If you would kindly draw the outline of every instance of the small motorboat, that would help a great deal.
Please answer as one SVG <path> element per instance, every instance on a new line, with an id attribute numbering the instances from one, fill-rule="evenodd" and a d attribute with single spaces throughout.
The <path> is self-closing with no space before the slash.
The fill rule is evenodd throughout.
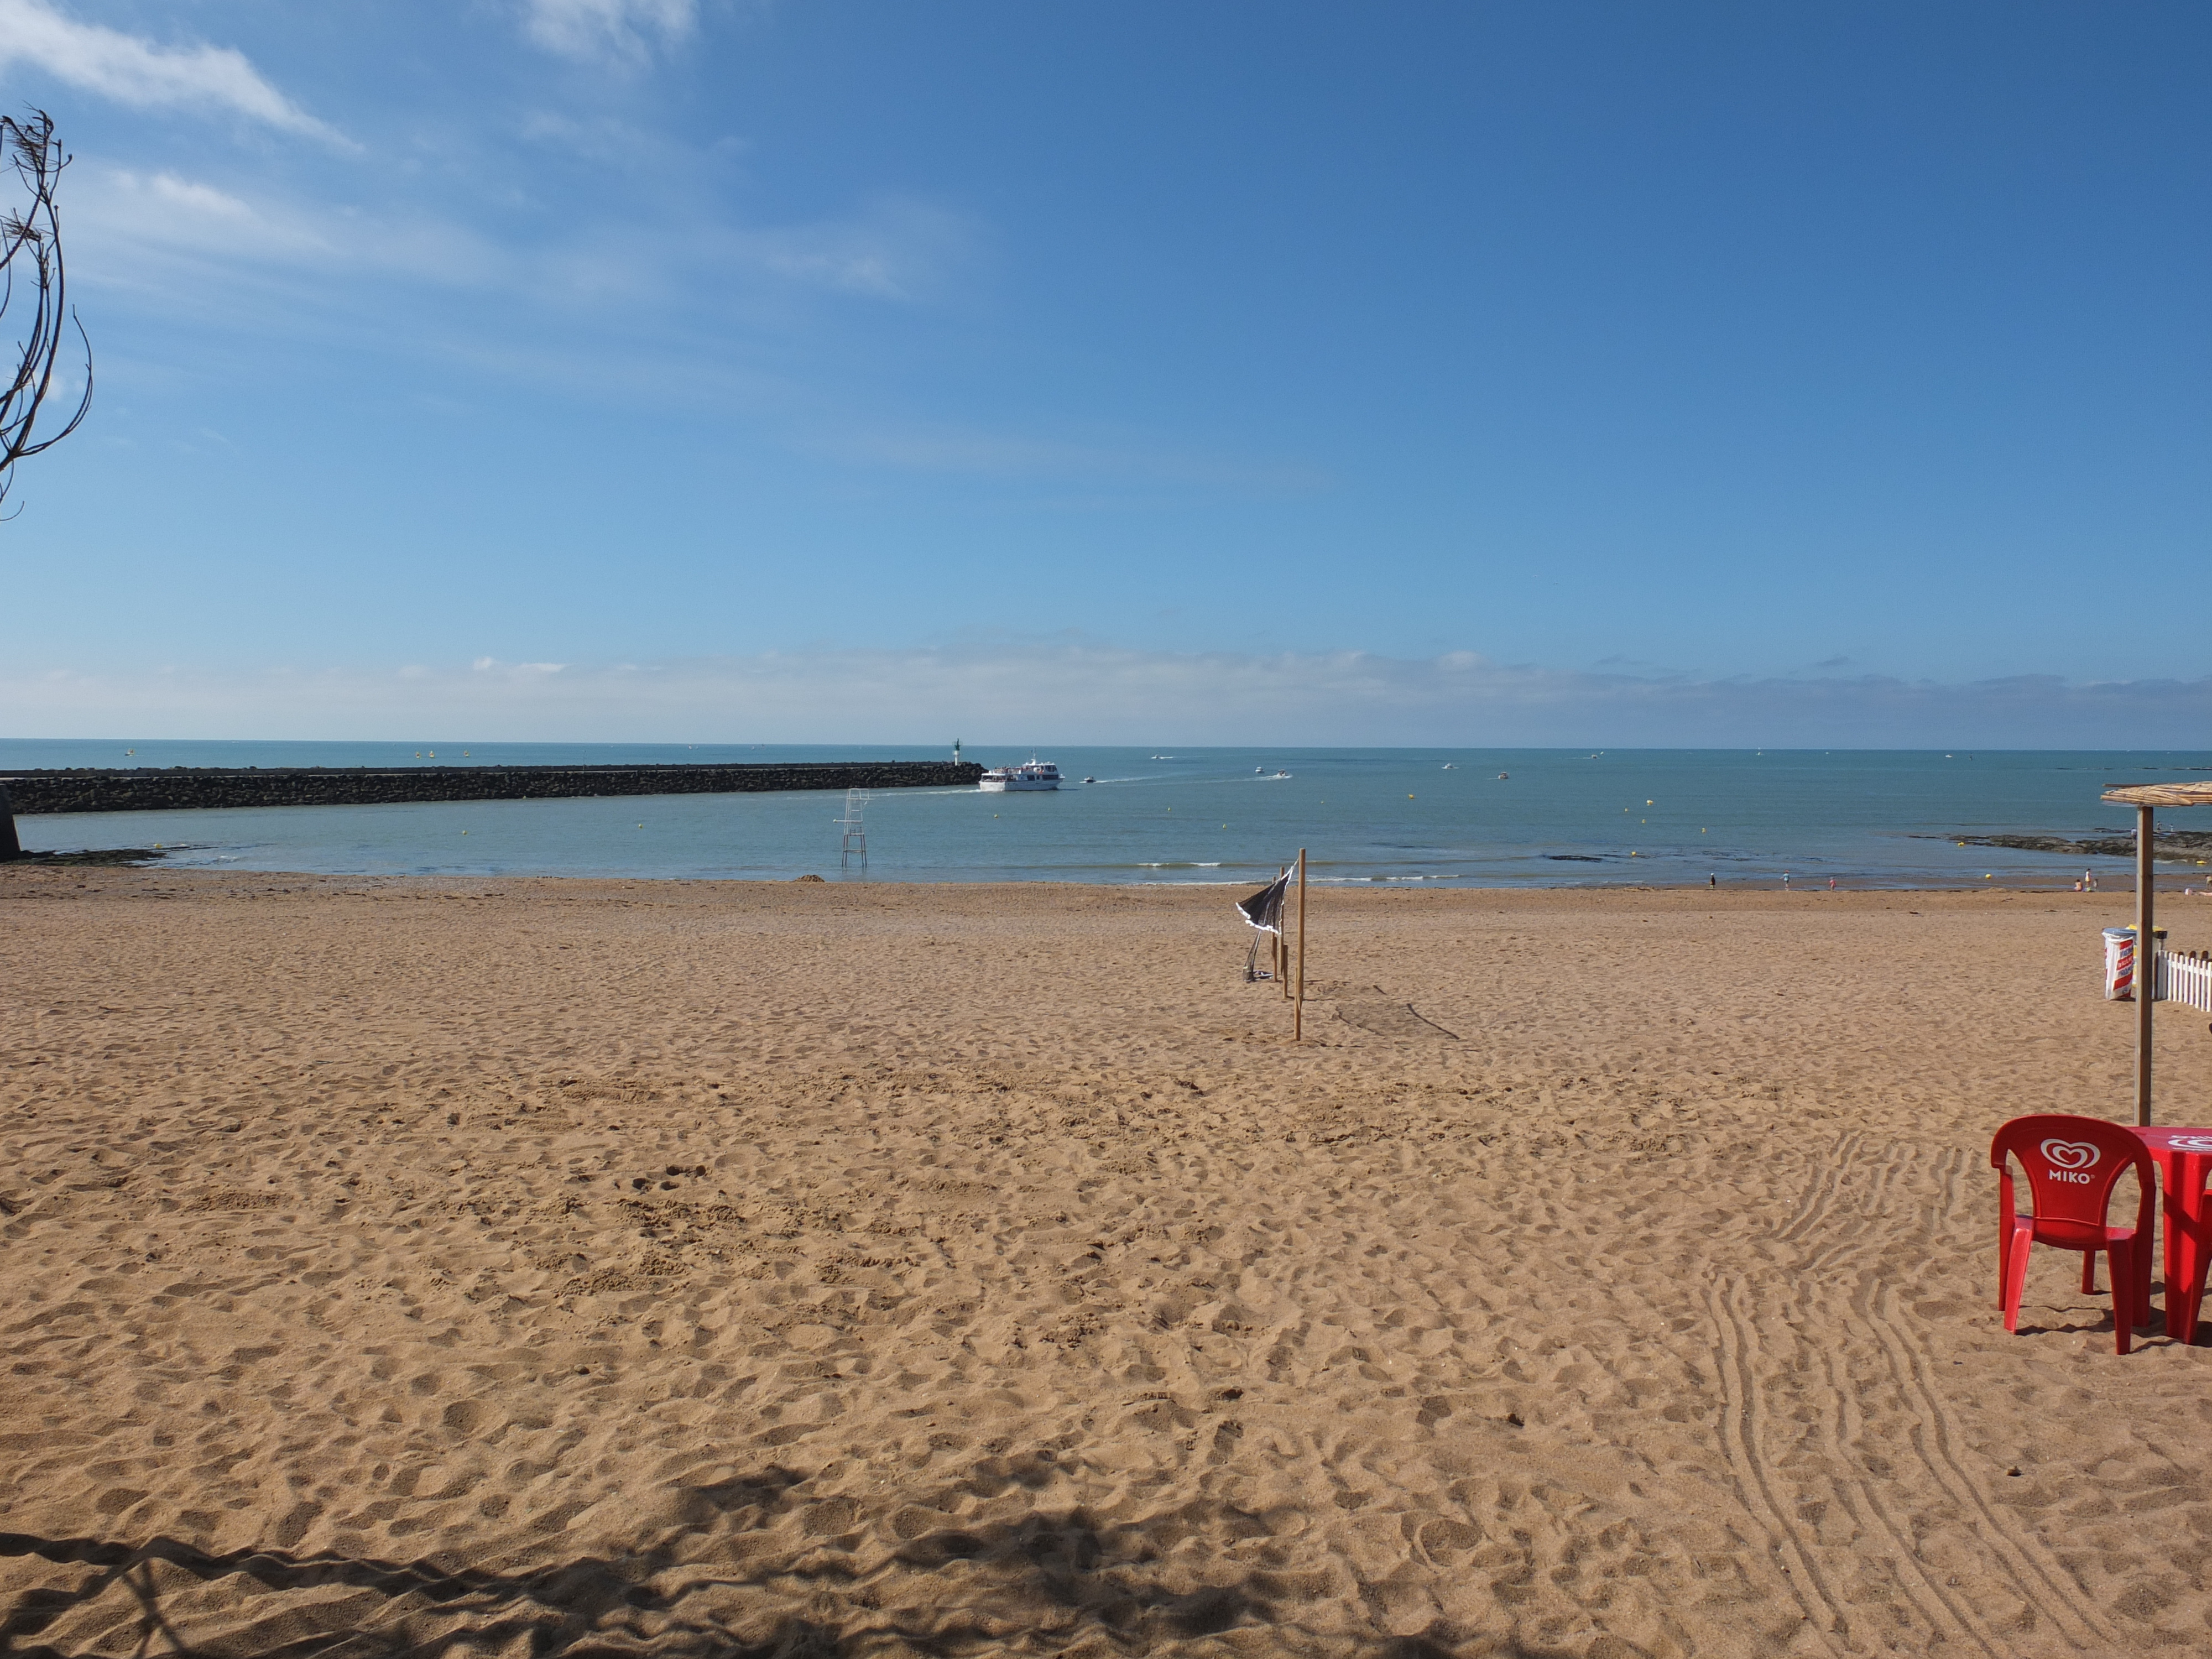
<path id="1" fill-rule="evenodd" d="M 1293 775 L 1286 770 L 1279 770 L 1272 775 L 1276 779 L 1285 780 L 1291 779 Z"/>
<path id="2" fill-rule="evenodd" d="M 1498 781 L 1507 781 L 1510 777 L 1510 774 L 1502 771 L 1498 776 Z"/>
<path id="3" fill-rule="evenodd" d="M 1081 781 L 1086 784 L 1091 784 L 1097 782 L 1095 776 L 1087 775 Z"/>

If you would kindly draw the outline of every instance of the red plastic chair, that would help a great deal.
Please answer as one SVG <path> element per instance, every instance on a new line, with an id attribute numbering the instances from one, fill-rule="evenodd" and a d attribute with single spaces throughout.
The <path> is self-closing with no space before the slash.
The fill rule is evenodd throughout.
<path id="1" fill-rule="evenodd" d="M 2142 1142 L 2129 1130 L 2104 1120 L 2054 1114 L 2018 1117 L 2002 1127 L 1991 1144 L 1990 1162 L 2001 1176 L 1998 1252 L 1999 1303 L 2008 1333 L 2016 1331 L 2032 1243 L 2083 1252 L 2082 1291 L 2094 1294 L 2095 1255 L 2106 1252 L 2112 1281 L 2117 1352 L 2130 1352 L 2132 1327 L 2148 1323 L 2155 1168 Z M 2137 1176 L 2140 1196 L 2134 1227 L 2110 1227 L 2106 1220 L 2110 1194 L 2122 1175 L 2131 1168 Z M 2032 1214 L 2016 1214 L 2011 1161 L 2017 1160 L 2028 1178 Z"/>

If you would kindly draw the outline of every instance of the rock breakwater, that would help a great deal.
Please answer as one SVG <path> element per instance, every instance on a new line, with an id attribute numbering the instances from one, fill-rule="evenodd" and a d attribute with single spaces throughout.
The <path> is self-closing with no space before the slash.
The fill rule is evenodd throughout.
<path id="1" fill-rule="evenodd" d="M 811 791 L 974 786 L 983 770 L 974 763 L 887 761 L 873 763 L 399 767 L 382 768 L 60 769 L 17 771 L 0 776 L 0 799 L 21 815 L 216 808 L 336 805 L 808 790 Z"/>
<path id="2" fill-rule="evenodd" d="M 2133 836 L 2097 836 L 2076 838 L 2056 836 L 1995 835 L 1957 836 L 1960 844 L 2075 855 L 2133 858 L 2136 851 Z M 2154 832 L 2153 856 L 2159 860 L 2201 860 L 2212 855 L 2212 832 L 2160 830 Z"/>

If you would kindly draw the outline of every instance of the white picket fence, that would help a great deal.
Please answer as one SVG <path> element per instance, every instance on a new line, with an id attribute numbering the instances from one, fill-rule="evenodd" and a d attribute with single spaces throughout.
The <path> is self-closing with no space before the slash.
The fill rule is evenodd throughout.
<path id="1" fill-rule="evenodd" d="M 2155 999 L 2175 1001 L 2199 1011 L 2212 1013 L 2212 953 L 2198 952 L 2176 954 L 2166 951 L 2156 953 L 2157 974 Z"/>

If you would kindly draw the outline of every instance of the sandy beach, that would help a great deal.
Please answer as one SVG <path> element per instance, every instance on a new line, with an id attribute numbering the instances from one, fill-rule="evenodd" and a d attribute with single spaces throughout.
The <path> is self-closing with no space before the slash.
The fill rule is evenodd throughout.
<path id="1" fill-rule="evenodd" d="M 2107 1297 L 2079 1292 L 2075 1256 L 2039 1256 L 2017 1338 L 1993 1310 L 1991 1130 L 2030 1110 L 2130 1114 L 2131 1012 L 2098 995 L 2098 928 L 2128 918 L 2128 893 L 1325 892 L 1314 899 L 1305 1047 L 1274 987 L 1241 981 L 1246 939 L 1224 890 L 250 878 L 150 869 L 0 870 L 0 1227 L 8 1510 L 0 1549 L 5 1651 L 27 1654 L 1338 1655 L 2091 1655 L 2212 1646 L 2212 1356 L 2149 1331 L 2116 1358 Z M 2202 1013 L 2161 1008 L 2161 1117 L 2212 1121 L 2212 1035 Z M 2166 905 L 2176 948 L 2212 946 L 2212 901 Z"/>

